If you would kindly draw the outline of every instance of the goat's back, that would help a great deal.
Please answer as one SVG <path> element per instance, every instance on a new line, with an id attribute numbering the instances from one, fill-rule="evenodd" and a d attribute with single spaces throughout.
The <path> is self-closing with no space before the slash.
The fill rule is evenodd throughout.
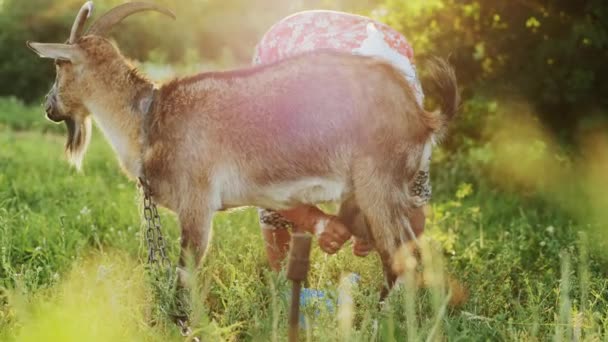
<path id="1" fill-rule="evenodd" d="M 358 155 L 390 155 L 406 153 L 407 147 L 425 140 L 430 132 L 421 118 L 425 111 L 417 104 L 413 91 L 397 70 L 388 63 L 377 59 L 330 51 L 316 51 L 295 56 L 272 64 L 227 72 L 203 74 L 171 83 L 163 88 L 156 120 L 159 124 L 159 142 L 175 139 L 174 144 L 187 143 L 186 151 L 193 150 L 192 144 L 199 144 L 201 151 L 211 148 L 225 159 L 239 160 L 246 156 L 247 171 L 255 178 L 272 183 L 274 179 L 297 178 L 304 174 L 313 175 L 347 172 L 353 158 Z"/>

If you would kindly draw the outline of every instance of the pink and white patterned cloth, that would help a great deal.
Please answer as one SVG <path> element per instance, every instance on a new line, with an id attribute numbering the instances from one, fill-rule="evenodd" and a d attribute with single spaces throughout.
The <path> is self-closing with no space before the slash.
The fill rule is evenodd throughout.
<path id="1" fill-rule="evenodd" d="M 325 10 L 302 11 L 287 17 L 273 25 L 265 34 L 256 46 L 252 64 L 265 64 L 272 63 L 297 54 L 319 49 L 334 49 L 363 55 L 374 56 L 386 59 L 395 65 L 403 74 L 413 87 L 418 101 L 422 104 L 423 96 L 422 89 L 416 73 L 413 50 L 404 36 L 389 26 L 367 17 L 347 13 Z"/>

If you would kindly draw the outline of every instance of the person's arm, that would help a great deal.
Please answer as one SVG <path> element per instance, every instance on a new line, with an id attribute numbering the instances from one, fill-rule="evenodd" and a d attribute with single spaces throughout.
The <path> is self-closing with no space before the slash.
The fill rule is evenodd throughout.
<path id="1" fill-rule="evenodd" d="M 319 245 L 323 251 L 329 254 L 335 254 L 351 236 L 351 234 L 347 227 L 342 223 L 333 215 L 329 215 L 314 206 L 301 206 L 288 210 L 278 212 L 288 220 L 294 223 L 294 231 L 306 231 L 318 236 L 318 241 Z"/>

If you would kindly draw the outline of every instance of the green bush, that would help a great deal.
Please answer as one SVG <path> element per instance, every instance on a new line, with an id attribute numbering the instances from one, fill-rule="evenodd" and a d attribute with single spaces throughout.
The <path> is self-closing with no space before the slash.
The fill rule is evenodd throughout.
<path id="1" fill-rule="evenodd" d="M 600 0 L 573 1 L 563 0 L 513 1 L 477 0 L 448 0 L 414 1 L 385 0 L 372 14 L 403 32 L 413 44 L 418 60 L 424 61 L 428 56 L 438 55 L 449 58 L 456 66 L 459 81 L 465 88 L 467 97 L 482 90 L 500 98 L 516 96 L 530 104 L 543 120 L 557 130 L 572 133 L 572 127 L 584 118 L 598 115 L 607 119 L 608 96 L 608 66 L 605 62 L 608 56 L 608 2 Z"/>

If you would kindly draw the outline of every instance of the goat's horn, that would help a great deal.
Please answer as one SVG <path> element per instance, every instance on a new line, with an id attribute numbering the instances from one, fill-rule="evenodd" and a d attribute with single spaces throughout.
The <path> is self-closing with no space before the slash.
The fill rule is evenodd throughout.
<path id="1" fill-rule="evenodd" d="M 135 13 L 148 10 L 153 10 L 164 14 L 174 19 L 176 18 L 173 12 L 160 6 L 154 4 L 142 2 L 130 2 L 117 6 L 110 10 L 97 20 L 90 28 L 87 33 L 90 35 L 97 35 L 102 36 L 108 33 L 113 26 L 119 23 L 125 18 Z"/>
<path id="2" fill-rule="evenodd" d="M 81 37 L 85 22 L 90 16 L 93 10 L 93 1 L 87 1 L 81 8 L 73 24 L 70 36 L 69 41 L 70 45 L 74 43 Z"/>

